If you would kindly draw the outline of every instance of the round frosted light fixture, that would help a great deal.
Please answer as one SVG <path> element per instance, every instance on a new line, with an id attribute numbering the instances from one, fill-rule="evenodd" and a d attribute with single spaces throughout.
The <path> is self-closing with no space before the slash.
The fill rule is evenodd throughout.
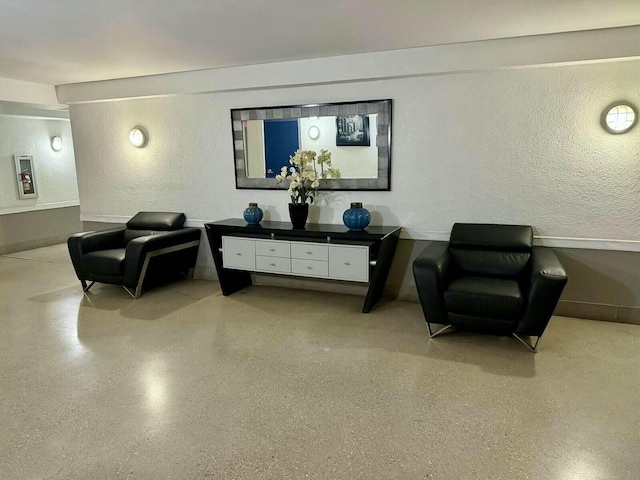
<path id="1" fill-rule="evenodd" d="M 141 127 L 133 128 L 129 134 L 129 140 L 131 144 L 138 148 L 141 148 L 145 146 L 147 141 L 147 136 L 145 131 Z"/>
<path id="2" fill-rule="evenodd" d="M 320 133 L 320 131 L 318 127 L 316 126 L 311 126 L 309 129 L 308 134 L 311 139 L 315 140 L 319 137 Z"/>
<path id="3" fill-rule="evenodd" d="M 610 132 L 616 134 L 624 133 L 630 130 L 635 124 L 637 120 L 637 112 L 630 104 L 622 103 L 617 103 L 605 111 L 603 122 L 604 127 Z"/>
<path id="4" fill-rule="evenodd" d="M 57 136 L 55 136 L 51 138 L 51 147 L 54 151 L 59 152 L 62 148 L 62 142 L 61 137 Z"/>

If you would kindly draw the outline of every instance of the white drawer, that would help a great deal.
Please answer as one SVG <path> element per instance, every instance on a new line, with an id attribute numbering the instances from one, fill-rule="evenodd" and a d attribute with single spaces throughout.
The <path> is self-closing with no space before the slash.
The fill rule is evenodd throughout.
<path id="1" fill-rule="evenodd" d="M 287 242 L 278 241 L 262 240 L 256 240 L 256 255 L 277 257 L 290 258 L 290 244 Z"/>
<path id="2" fill-rule="evenodd" d="M 234 237 L 222 237 L 223 259 L 223 264 L 224 268 L 251 270 L 255 270 L 255 241 L 251 240 Z"/>
<path id="3" fill-rule="evenodd" d="M 282 273 L 291 273 L 291 260 L 288 258 L 277 257 L 273 257 L 257 255 L 256 258 L 256 270 L 260 271 Z"/>
<path id="4" fill-rule="evenodd" d="M 324 261 L 296 259 L 295 258 L 291 260 L 291 269 L 292 273 L 305 276 L 322 277 L 328 277 L 328 262 Z"/>
<path id="5" fill-rule="evenodd" d="M 291 258 L 302 259 L 325 261 L 328 261 L 328 246 L 326 245 L 304 242 L 291 242 Z"/>
<path id="6" fill-rule="evenodd" d="M 365 282 L 369 282 L 369 248 L 365 246 L 340 246 L 332 245 L 329 250 L 329 277 L 335 279 Z"/>

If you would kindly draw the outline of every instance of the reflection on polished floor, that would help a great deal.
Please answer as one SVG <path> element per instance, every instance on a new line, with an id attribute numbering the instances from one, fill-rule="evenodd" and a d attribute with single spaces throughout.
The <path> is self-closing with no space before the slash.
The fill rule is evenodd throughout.
<path id="1" fill-rule="evenodd" d="M 134 301 L 122 288 L 96 284 L 88 295 L 83 295 L 63 245 L 0 256 L 0 479 L 188 479 L 211 478 L 526 479 L 640 479 L 639 398 L 639 326 L 554 317 L 534 356 L 512 339 L 458 333 L 429 341 L 419 304 L 385 301 L 367 316 L 360 313 L 362 297 L 254 286 L 225 299 L 214 282 L 184 281 L 154 289 Z"/>

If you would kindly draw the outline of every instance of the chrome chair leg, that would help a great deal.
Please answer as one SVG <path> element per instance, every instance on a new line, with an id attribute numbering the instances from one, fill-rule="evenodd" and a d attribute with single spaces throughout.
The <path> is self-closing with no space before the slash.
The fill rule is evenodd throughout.
<path id="1" fill-rule="evenodd" d="M 519 341 L 528 348 L 531 352 L 536 353 L 538 353 L 536 349 L 541 337 L 539 335 L 537 338 L 534 344 L 532 344 L 529 342 L 527 342 L 521 338 L 515 333 L 511 334 Z"/>
<path id="2" fill-rule="evenodd" d="M 129 288 L 125 286 L 122 286 L 129 295 L 135 299 L 139 298 L 141 294 L 141 289 L 139 288 L 137 288 L 135 292 L 133 291 Z"/>
<path id="3" fill-rule="evenodd" d="M 182 271 L 180 271 L 180 273 L 185 279 L 189 280 L 193 279 L 194 273 L 194 268 L 190 268 L 186 273 Z"/>
<path id="4" fill-rule="evenodd" d="M 428 329 L 430 338 L 433 338 L 439 335 L 451 327 L 453 325 L 447 325 L 440 329 L 435 332 L 432 331 L 431 326 L 429 322 L 427 322 Z"/>
<path id="5" fill-rule="evenodd" d="M 88 286 L 86 282 L 86 281 L 82 280 L 81 283 L 83 290 L 84 293 L 88 292 L 90 288 L 94 285 L 95 281 L 92 281 Z"/>

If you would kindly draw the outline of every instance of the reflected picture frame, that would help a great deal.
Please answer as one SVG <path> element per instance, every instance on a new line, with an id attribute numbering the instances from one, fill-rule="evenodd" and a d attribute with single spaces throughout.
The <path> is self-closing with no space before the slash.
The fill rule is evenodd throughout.
<path id="1" fill-rule="evenodd" d="M 362 115 L 356 114 L 354 115 L 340 115 L 336 117 L 336 146 L 370 146 L 369 115 Z"/>

